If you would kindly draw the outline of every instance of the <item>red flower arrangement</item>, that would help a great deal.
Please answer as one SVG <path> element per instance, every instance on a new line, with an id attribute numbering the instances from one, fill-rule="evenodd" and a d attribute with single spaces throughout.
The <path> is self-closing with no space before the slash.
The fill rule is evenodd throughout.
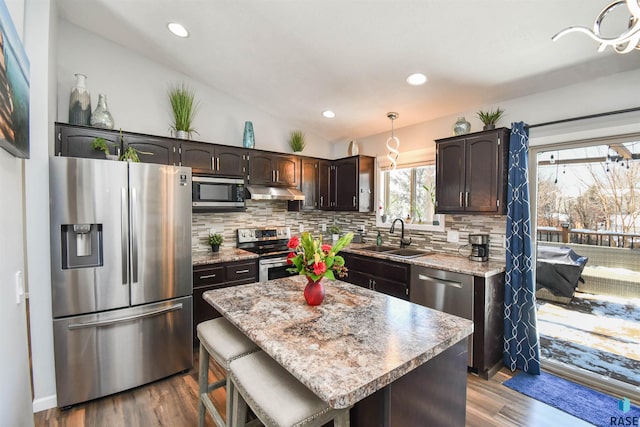
<path id="1" fill-rule="evenodd" d="M 348 233 L 339 239 L 333 246 L 322 243 L 322 236 L 315 240 L 309 232 L 303 232 L 300 237 L 294 236 L 290 239 L 287 245 L 291 251 L 287 257 L 287 262 L 293 267 L 287 270 L 292 273 L 297 272 L 301 275 L 309 276 L 313 281 L 317 281 L 323 277 L 326 277 L 333 280 L 337 277 L 341 278 L 346 276 L 347 270 L 343 256 L 338 255 L 339 251 L 348 245 L 351 241 L 353 237 L 353 233 Z"/>

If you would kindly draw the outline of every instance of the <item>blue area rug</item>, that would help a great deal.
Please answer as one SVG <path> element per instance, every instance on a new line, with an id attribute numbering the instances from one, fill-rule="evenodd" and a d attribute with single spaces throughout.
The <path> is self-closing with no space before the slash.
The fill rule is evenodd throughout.
<path id="1" fill-rule="evenodd" d="M 605 394 L 545 372 L 538 376 L 521 372 L 502 384 L 521 393 L 554 407 L 597 426 L 640 426 L 640 408 L 623 401 L 618 398 Z"/>

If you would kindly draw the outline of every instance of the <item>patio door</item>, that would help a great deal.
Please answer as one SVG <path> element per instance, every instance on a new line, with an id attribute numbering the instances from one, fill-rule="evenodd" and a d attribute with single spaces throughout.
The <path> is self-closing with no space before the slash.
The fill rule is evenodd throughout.
<path id="1" fill-rule="evenodd" d="M 552 284 L 536 290 L 538 322 L 543 368 L 605 390 L 640 399 L 640 273 L 640 159 L 640 135 L 636 140 L 607 142 L 595 141 L 532 148 L 530 157 L 532 190 L 531 196 L 538 258 L 536 273 L 538 286 L 548 278 L 549 263 L 545 259 L 546 254 L 562 252 L 588 258 L 572 290 L 563 293 L 553 286 L 566 278 L 566 273 L 545 282 Z"/>

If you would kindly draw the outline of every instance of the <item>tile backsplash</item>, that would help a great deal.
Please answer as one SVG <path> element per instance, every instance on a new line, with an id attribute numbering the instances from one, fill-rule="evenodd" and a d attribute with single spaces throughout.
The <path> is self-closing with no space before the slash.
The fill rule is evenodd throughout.
<path id="1" fill-rule="evenodd" d="M 236 232 L 238 228 L 264 227 L 269 225 L 290 226 L 292 234 L 298 234 L 301 224 L 305 230 L 320 235 L 322 224 L 330 225 L 335 223 L 345 232 L 350 231 L 357 232 L 358 226 L 364 225 L 366 231 L 364 235 L 364 242 L 375 244 L 378 229 L 382 232 L 383 244 L 399 245 L 399 233 L 390 234 L 388 227 L 376 227 L 375 213 L 315 211 L 303 212 L 287 212 L 287 201 L 260 201 L 246 200 L 246 212 L 218 213 L 193 213 L 192 244 L 194 254 L 202 254 L 211 250 L 207 240 L 210 230 L 213 229 L 223 235 L 224 239 L 223 247 L 236 247 Z M 505 250 L 503 244 L 506 227 L 506 216 L 466 215 L 445 215 L 445 232 L 406 230 L 405 237 L 411 237 L 412 241 L 411 247 L 444 253 L 458 253 L 467 255 L 471 249 L 467 246 L 468 234 L 485 233 L 490 234 L 490 258 L 499 261 L 505 261 Z M 447 242 L 447 230 L 458 231 L 459 241 L 455 243 Z"/>

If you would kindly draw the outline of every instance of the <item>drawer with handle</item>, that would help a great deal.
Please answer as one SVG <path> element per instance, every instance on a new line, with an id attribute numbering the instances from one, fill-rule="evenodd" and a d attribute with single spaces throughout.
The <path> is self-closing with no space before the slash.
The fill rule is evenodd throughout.
<path id="1" fill-rule="evenodd" d="M 256 277 L 257 269 L 255 260 L 250 261 L 242 263 L 236 263 L 229 265 L 225 266 L 226 280 L 229 282 L 252 280 L 253 281 L 257 280 Z"/>
<path id="2" fill-rule="evenodd" d="M 223 283 L 226 281 L 225 272 L 225 267 L 219 266 L 205 265 L 207 266 L 195 266 L 193 269 L 193 286 L 194 288 L 216 284 Z"/>

